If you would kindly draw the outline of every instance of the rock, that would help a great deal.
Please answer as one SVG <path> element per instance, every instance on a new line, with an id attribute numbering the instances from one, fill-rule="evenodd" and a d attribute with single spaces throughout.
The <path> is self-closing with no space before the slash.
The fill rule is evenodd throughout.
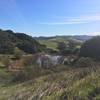
<path id="1" fill-rule="evenodd" d="M 56 55 L 58 56 L 54 55 L 42 54 L 44 55 L 40 55 L 37 60 L 37 64 L 41 67 L 46 68 L 50 68 L 50 67 L 58 65 L 63 63 L 64 57 L 62 56 Z"/>

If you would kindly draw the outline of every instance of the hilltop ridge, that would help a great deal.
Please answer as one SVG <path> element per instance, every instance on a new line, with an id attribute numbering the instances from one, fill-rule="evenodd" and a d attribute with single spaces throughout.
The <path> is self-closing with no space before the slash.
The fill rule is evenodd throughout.
<path id="1" fill-rule="evenodd" d="M 18 48 L 25 53 L 31 54 L 30 53 L 32 54 L 38 52 L 40 52 L 44 49 L 46 48 L 42 45 L 40 44 L 38 44 L 40 43 L 33 38 L 33 37 L 28 35 L 24 33 L 16 33 L 10 30 L 0 30 L 0 54 L 13 54 L 14 53 L 14 49 L 17 47 Z"/>

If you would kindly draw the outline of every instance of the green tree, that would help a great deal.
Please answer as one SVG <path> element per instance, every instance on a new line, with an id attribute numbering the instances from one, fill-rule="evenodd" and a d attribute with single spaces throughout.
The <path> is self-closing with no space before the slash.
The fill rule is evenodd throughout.
<path id="1" fill-rule="evenodd" d="M 75 41 L 71 40 L 69 40 L 68 46 L 70 50 L 71 48 L 71 50 L 75 48 L 77 44 Z"/>
<path id="2" fill-rule="evenodd" d="M 66 47 L 66 43 L 63 42 L 59 42 L 57 48 L 60 52 L 64 51 L 65 50 L 67 46 Z"/>
<path id="3" fill-rule="evenodd" d="M 22 57 L 23 53 L 20 49 L 16 47 L 14 51 L 14 56 L 16 59 L 20 59 Z"/>
<path id="4" fill-rule="evenodd" d="M 100 36 L 97 36 L 85 42 L 82 46 L 80 50 L 80 56 L 88 57 L 92 57 L 98 59 L 100 59 Z"/>

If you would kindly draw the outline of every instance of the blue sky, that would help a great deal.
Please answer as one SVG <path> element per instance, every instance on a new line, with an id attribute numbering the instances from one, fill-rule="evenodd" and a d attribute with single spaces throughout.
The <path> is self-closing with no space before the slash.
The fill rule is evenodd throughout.
<path id="1" fill-rule="evenodd" d="M 85 34 L 92 35 L 99 35 L 100 33 L 100 0 L 0 0 L 0 28 L 3 29 L 11 29 L 15 31 L 16 32 L 24 32 L 30 34 L 28 35 L 37 36 L 44 36 L 63 35 L 72 35 L 76 34 L 77 35 L 81 34 L 87 35 Z"/>

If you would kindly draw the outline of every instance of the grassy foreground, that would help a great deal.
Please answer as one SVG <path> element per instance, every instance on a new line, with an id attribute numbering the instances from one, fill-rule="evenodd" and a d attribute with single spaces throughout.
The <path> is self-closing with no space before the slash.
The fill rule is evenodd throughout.
<path id="1" fill-rule="evenodd" d="M 0 72 L 0 78 L 2 77 L 6 77 L 7 75 L 6 81 L 2 81 L 6 84 L 2 85 L 2 82 L 0 82 L 0 100 L 100 100 L 100 67 L 92 68 L 74 68 L 63 66 L 62 65 L 57 67 L 56 67 L 52 69 L 51 74 L 41 76 L 36 78 L 32 80 L 27 81 L 22 83 L 16 83 L 10 82 L 10 84 L 7 80 L 11 81 L 10 80 L 11 75 L 3 69 L 2 74 Z"/>

